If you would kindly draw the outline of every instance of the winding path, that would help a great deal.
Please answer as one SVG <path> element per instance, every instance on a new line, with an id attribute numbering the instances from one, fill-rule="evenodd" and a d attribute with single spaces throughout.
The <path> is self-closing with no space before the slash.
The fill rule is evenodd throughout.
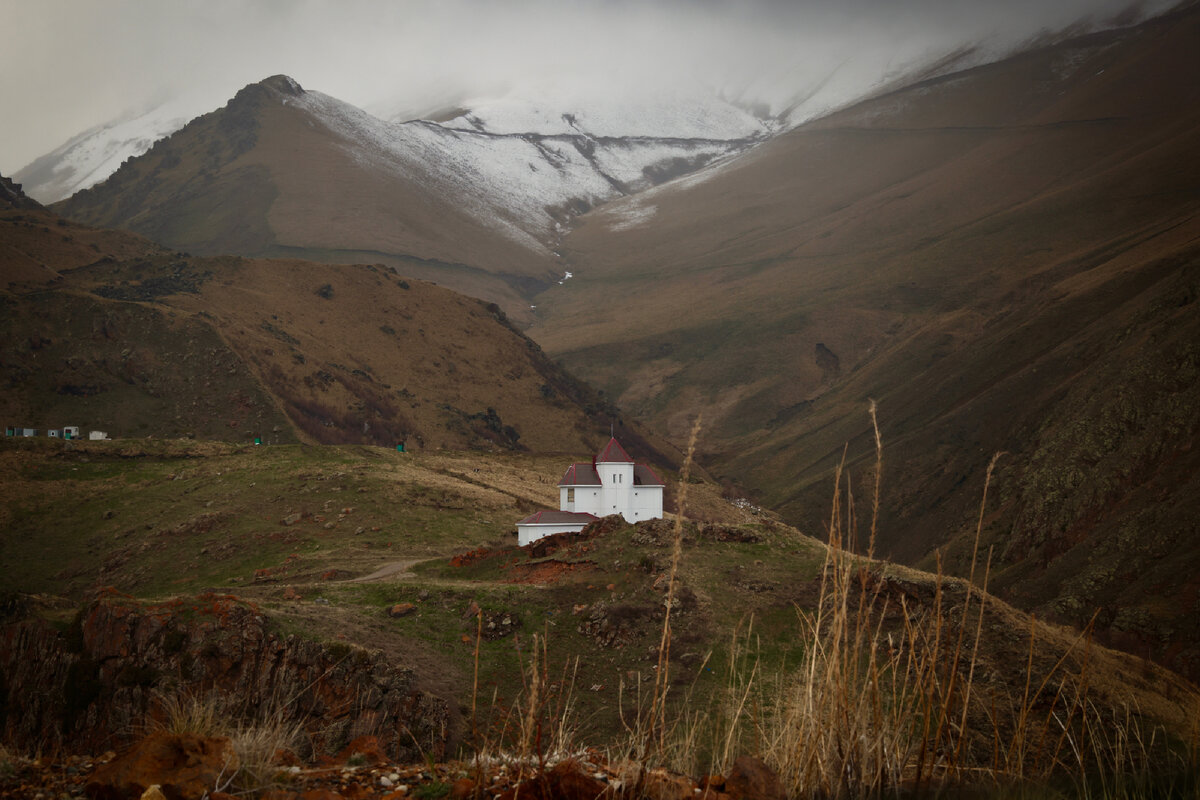
<path id="1" fill-rule="evenodd" d="M 350 583 L 371 582 L 391 578 L 401 580 L 415 578 L 416 574 L 410 571 L 411 566 L 429 559 L 422 558 L 391 562 L 383 565 L 373 572 L 366 575 L 346 580 Z"/>

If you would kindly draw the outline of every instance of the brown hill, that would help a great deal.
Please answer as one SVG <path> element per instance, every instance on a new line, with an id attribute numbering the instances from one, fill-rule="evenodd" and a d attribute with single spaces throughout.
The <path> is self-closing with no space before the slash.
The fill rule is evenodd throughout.
<path id="1" fill-rule="evenodd" d="M 1153 652 L 1191 675 L 1200 674 L 1200 629 L 1195 576 L 1200 559 L 1195 519 L 1200 388 L 1197 380 L 1200 277 L 1200 65 L 1194 56 L 1200 13 L 1195 7 L 1129 29 L 1077 39 L 885 95 L 780 136 L 706 179 L 663 187 L 590 214 L 564 244 L 575 279 L 536 298 L 543 322 L 530 333 L 569 368 L 608 390 L 624 408 L 682 440 L 691 416 L 704 411 L 706 463 L 758 490 L 763 500 L 812 533 L 822 531 L 831 474 L 846 441 L 856 477 L 869 450 L 867 400 L 878 399 L 888 456 L 882 555 L 930 565 L 934 548 L 950 546 L 949 569 L 966 569 L 959 534 L 972 529 L 985 469 L 994 451 L 1005 451 L 994 488 L 1002 507 L 986 520 L 1003 594 L 1024 606 L 1079 623 L 1098 611 L 1100 627 L 1132 649 Z"/>
<path id="2" fill-rule="evenodd" d="M 495 298 L 510 312 L 523 312 L 529 305 L 509 284 L 548 280 L 559 274 L 548 252 L 536 252 L 491 229 L 468 211 L 463 197 L 447 196 L 429 186 L 428 168 L 416 163 L 385 169 L 362 156 L 362 143 L 352 140 L 328 118 L 293 100 L 305 93 L 291 78 L 277 76 L 243 88 L 225 107 L 199 117 L 140 157 L 127 161 L 110 179 L 54 206 L 63 215 L 91 225 L 132 230 L 173 248 L 204 255 L 287 256 L 337 262 L 383 262 L 409 276 L 436 280 L 476 296 Z"/>
<path id="3" fill-rule="evenodd" d="M 594 391 L 567 375 L 509 323 L 498 308 L 419 280 L 404 280 L 382 265 L 321 265 L 303 261 L 196 257 L 168 251 L 132 234 L 92 229 L 62 220 L 46 210 L 0 211 L 0 242 L 10 283 L 0 296 L 4 385 L 0 409 L 7 423 L 40 428 L 76 425 L 120 436 L 191 436 L 245 441 L 396 444 L 405 441 L 409 448 L 470 447 L 547 450 L 582 450 L 599 448 L 615 414 Z M 671 461 L 637 432 L 625 431 L 647 458 Z"/>

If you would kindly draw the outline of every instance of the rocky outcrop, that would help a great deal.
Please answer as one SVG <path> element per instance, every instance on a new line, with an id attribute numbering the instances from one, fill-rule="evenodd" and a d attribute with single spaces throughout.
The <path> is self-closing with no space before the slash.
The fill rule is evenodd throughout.
<path id="1" fill-rule="evenodd" d="M 335 753 L 358 736 L 375 735 L 390 757 L 399 761 L 416 760 L 423 753 L 439 759 L 445 751 L 449 715 L 445 700 L 415 689 L 413 670 L 390 663 L 383 654 L 341 644 L 327 645 L 274 631 L 269 620 L 253 606 L 229 596 L 209 594 L 146 606 L 111 591 L 88 606 L 65 632 L 30 617 L 0 627 L 0 734 L 4 741 L 31 751 L 57 747 L 98 752 L 123 743 L 144 730 L 161 709 L 157 697 L 183 694 L 223 698 L 223 712 L 240 720 L 281 713 L 304 727 L 314 756 Z"/>
<path id="2" fill-rule="evenodd" d="M 20 184 L 14 182 L 0 174 L 0 208 L 41 208 L 40 204 L 25 195 Z"/>

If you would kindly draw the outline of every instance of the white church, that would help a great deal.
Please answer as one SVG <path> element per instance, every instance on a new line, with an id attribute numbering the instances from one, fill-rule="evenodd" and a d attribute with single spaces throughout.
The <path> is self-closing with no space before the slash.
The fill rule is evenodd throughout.
<path id="1" fill-rule="evenodd" d="M 650 467 L 634 462 L 615 438 L 611 438 L 605 448 L 590 462 L 570 464 L 558 485 L 560 496 L 559 510 L 539 511 L 517 522 L 518 544 L 523 546 L 555 533 L 578 532 L 589 523 L 606 515 L 619 514 L 629 523 L 660 518 L 663 514 L 663 482 Z"/>

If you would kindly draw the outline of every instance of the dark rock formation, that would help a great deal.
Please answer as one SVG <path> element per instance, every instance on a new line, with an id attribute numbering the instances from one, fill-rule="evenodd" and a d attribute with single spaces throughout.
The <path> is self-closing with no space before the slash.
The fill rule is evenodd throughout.
<path id="1" fill-rule="evenodd" d="M 41 208 L 40 204 L 25 195 L 20 184 L 15 183 L 10 179 L 0 175 L 0 208 Z"/>
<path id="2" fill-rule="evenodd" d="M 400 761 L 417 760 L 422 752 L 440 760 L 445 751 L 448 710 L 444 700 L 415 689 L 413 670 L 390 663 L 383 654 L 345 645 L 328 645 L 274 632 L 268 620 L 250 604 L 212 593 L 145 606 L 111 592 L 91 603 L 65 633 L 33 617 L 0 626 L 0 739 L 27 750 L 46 750 L 59 746 L 78 751 L 99 752 L 139 735 L 160 712 L 157 696 L 180 694 L 222 697 L 223 711 L 235 720 L 282 713 L 302 725 L 313 743 L 313 756 L 335 753 L 358 736 L 375 735 L 389 756 Z"/>

